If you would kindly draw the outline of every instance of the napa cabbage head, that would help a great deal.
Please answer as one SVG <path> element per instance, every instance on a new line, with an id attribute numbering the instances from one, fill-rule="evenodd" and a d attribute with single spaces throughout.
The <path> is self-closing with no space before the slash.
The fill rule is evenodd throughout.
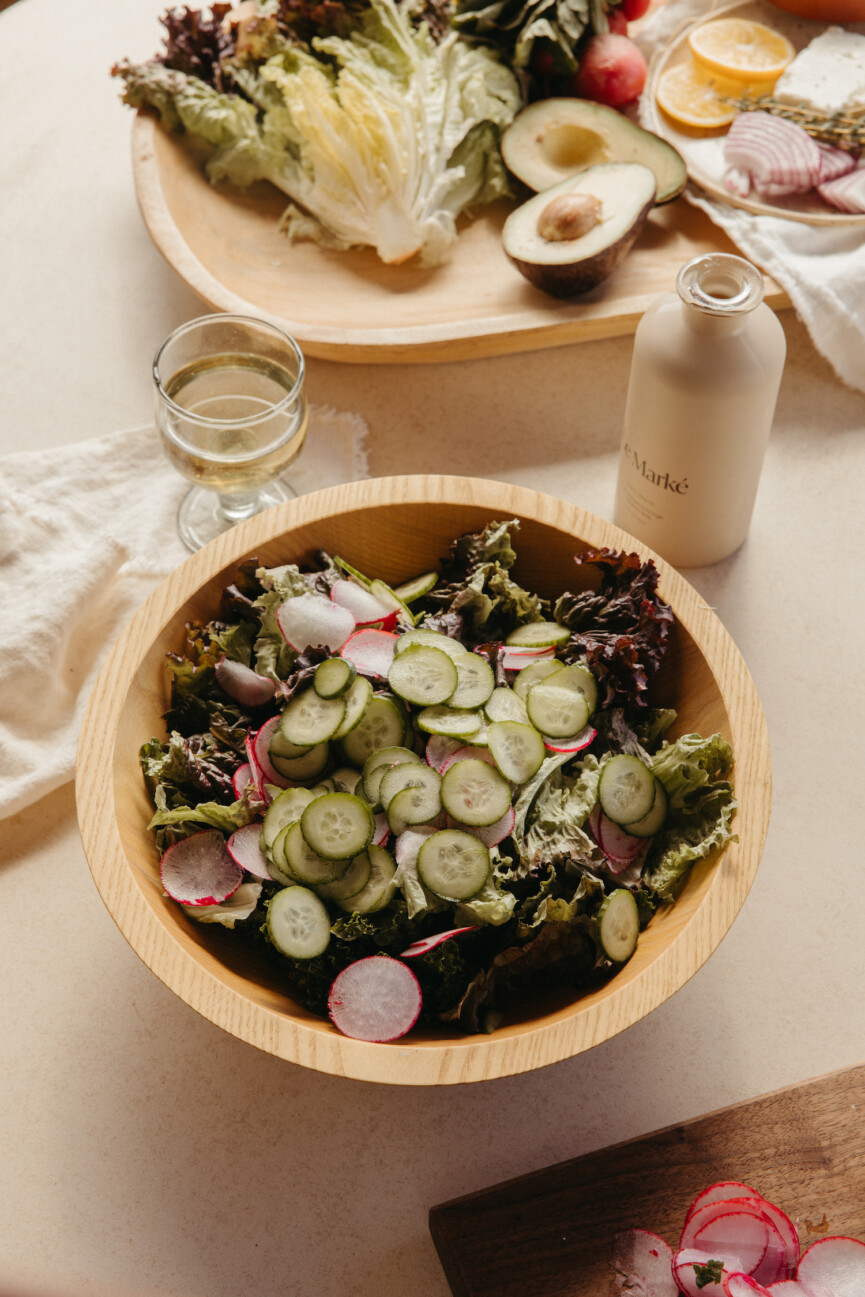
<path id="1" fill-rule="evenodd" d="M 120 67 L 128 103 L 154 106 L 169 126 L 193 131 L 215 146 L 207 166 L 209 178 L 244 185 L 268 179 L 293 199 L 282 223 L 290 237 L 314 238 L 328 247 L 373 246 L 384 263 L 399 263 L 419 253 L 424 264 L 435 264 L 456 237 L 456 218 L 463 210 L 508 193 L 507 177 L 498 148 L 499 135 L 522 105 L 515 76 L 488 47 L 470 45 L 454 33 L 437 45 L 425 25 L 413 26 L 408 14 L 391 0 L 373 0 L 360 27 L 348 37 L 315 38 L 310 49 L 286 42 L 261 63 L 245 60 L 230 69 L 240 94 L 227 94 L 157 63 Z"/>

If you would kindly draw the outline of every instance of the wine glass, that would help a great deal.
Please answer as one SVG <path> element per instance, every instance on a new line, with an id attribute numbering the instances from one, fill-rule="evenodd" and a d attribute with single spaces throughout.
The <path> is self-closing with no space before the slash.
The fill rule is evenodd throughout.
<path id="1" fill-rule="evenodd" d="M 193 552 L 240 521 L 297 494 L 281 476 L 303 449 L 309 416 L 304 389 L 304 358 L 296 342 L 284 331 L 266 321 L 235 314 L 217 314 L 194 319 L 172 332 L 158 349 L 153 364 L 157 429 L 165 455 L 183 477 L 195 484 L 182 501 L 178 513 L 178 534 Z"/>

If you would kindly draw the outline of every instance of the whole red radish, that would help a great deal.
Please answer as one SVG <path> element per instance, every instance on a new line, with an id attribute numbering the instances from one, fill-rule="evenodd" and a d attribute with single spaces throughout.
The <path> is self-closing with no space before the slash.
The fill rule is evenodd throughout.
<path id="1" fill-rule="evenodd" d="M 621 11 L 628 22 L 635 21 L 645 15 L 650 7 L 652 0 L 623 0 Z"/>
<path id="2" fill-rule="evenodd" d="M 579 68 L 573 79 L 572 85 L 575 95 L 615 108 L 621 108 L 634 101 L 643 91 L 647 74 L 647 65 L 639 48 L 627 36 L 614 32 L 592 36 L 581 51 Z"/>
<path id="3" fill-rule="evenodd" d="M 618 8 L 614 9 L 607 14 L 607 19 L 609 27 L 609 31 L 617 34 L 626 35 L 627 33 L 628 20 L 625 11 L 625 4 Z"/>

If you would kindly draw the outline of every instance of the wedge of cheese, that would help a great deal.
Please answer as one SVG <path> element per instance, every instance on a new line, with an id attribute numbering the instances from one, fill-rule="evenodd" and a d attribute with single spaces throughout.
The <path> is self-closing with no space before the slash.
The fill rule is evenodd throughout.
<path id="1" fill-rule="evenodd" d="M 865 37 L 833 25 L 828 28 L 795 57 L 777 81 L 773 94 L 776 99 L 792 105 L 801 105 L 824 113 L 865 108 Z"/>

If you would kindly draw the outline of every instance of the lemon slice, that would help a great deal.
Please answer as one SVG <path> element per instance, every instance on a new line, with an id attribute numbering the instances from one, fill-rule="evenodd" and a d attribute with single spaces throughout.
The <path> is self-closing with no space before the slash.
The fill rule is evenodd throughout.
<path id="1" fill-rule="evenodd" d="M 689 47 L 696 61 L 709 71 L 737 81 L 775 81 L 795 55 L 795 49 L 787 38 L 761 23 L 737 18 L 727 18 L 704 23 L 693 31 L 688 38 Z"/>
<path id="2" fill-rule="evenodd" d="M 712 129 L 729 125 L 740 110 L 724 100 L 742 98 L 746 88 L 741 82 L 719 77 L 691 61 L 687 61 L 669 68 L 660 76 L 656 89 L 656 100 L 660 108 L 675 121 L 693 128 Z M 771 87 L 771 83 L 765 90 L 749 85 L 747 90 L 749 94 L 764 93 Z"/>

